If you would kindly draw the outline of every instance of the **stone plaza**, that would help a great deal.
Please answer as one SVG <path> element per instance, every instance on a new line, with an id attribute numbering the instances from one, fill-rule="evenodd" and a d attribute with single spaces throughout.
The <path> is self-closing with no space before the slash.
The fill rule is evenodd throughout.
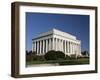
<path id="1" fill-rule="evenodd" d="M 75 54 L 81 56 L 81 41 L 79 40 L 77 40 L 76 36 L 74 36 L 68 33 L 61 31 L 57 29 L 52 29 L 46 32 L 42 33 L 41 33 L 34 38 L 32 40 L 32 52 L 34 52 L 34 50 L 37 54 L 38 55 L 45 55 L 48 51 L 52 50 L 59 51 L 63 51 L 61 52 L 65 53 L 65 55 L 69 55 L 69 56 L 73 54 Z"/>

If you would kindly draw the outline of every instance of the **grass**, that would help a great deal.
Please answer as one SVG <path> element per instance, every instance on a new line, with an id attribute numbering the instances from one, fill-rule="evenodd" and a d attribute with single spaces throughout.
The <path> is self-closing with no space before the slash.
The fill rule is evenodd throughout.
<path id="1" fill-rule="evenodd" d="M 60 62 L 59 64 L 62 65 L 71 65 L 84 64 L 89 64 L 89 59 L 75 59 L 77 60 L 72 60 Z"/>
<path id="2" fill-rule="evenodd" d="M 89 58 L 78 58 L 80 59 L 76 59 L 62 60 L 55 60 L 41 61 L 27 61 L 26 64 L 27 65 L 42 64 L 48 64 L 59 63 L 59 65 L 72 65 L 85 64 L 89 64 Z"/>

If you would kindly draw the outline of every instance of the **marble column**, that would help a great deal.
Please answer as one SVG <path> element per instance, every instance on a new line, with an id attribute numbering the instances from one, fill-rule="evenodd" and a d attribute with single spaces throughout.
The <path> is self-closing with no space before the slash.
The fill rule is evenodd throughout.
<path id="1" fill-rule="evenodd" d="M 58 39 L 58 49 L 60 52 L 60 39 Z"/>
<path id="2" fill-rule="evenodd" d="M 42 54 L 44 54 L 44 39 L 42 42 Z"/>
<path id="3" fill-rule="evenodd" d="M 68 45 L 68 40 L 67 43 L 67 54 L 69 52 Z"/>
<path id="4" fill-rule="evenodd" d="M 49 40 L 49 50 L 51 50 L 51 37 Z"/>
<path id="5" fill-rule="evenodd" d="M 62 51 L 62 40 L 60 40 L 60 51 Z"/>
<path id="6" fill-rule="evenodd" d="M 39 44 L 40 48 L 40 52 L 39 52 L 41 55 L 41 49 L 42 45 L 40 40 L 40 46 Z"/>
<path id="7" fill-rule="evenodd" d="M 34 51 L 36 51 L 36 41 L 34 44 Z"/>
<path id="8" fill-rule="evenodd" d="M 56 50 L 58 51 L 59 46 L 59 42 L 57 37 L 57 39 L 56 42 L 57 40 L 56 45 Z"/>
<path id="9" fill-rule="evenodd" d="M 32 51 L 32 52 L 35 51 L 35 42 L 33 42 Z"/>
<path id="10" fill-rule="evenodd" d="M 52 50 L 54 50 L 54 44 L 55 46 L 54 42 L 54 38 L 52 38 Z"/>
<path id="11" fill-rule="evenodd" d="M 63 51 L 63 40 L 61 40 L 61 51 Z"/>
<path id="12" fill-rule="evenodd" d="M 72 47 L 72 55 L 73 53 L 73 43 L 71 43 Z"/>
<path id="13" fill-rule="evenodd" d="M 66 53 L 66 39 L 64 43 L 65 47 L 65 55 Z"/>
<path id="14" fill-rule="evenodd" d="M 78 43 L 77 45 L 77 54 L 79 54 Z"/>
<path id="15" fill-rule="evenodd" d="M 37 40 L 36 42 L 36 54 L 37 52 Z"/>
<path id="16" fill-rule="evenodd" d="M 59 46 L 61 52 L 61 38 L 59 41 Z"/>
<path id="17" fill-rule="evenodd" d="M 39 52 L 39 41 L 37 41 L 37 55 Z"/>
<path id="18" fill-rule="evenodd" d="M 54 38 L 54 42 L 53 47 L 54 45 L 54 50 L 56 50 L 56 46 L 55 48 L 56 44 L 56 38 Z"/>
<path id="19" fill-rule="evenodd" d="M 32 53 L 34 50 L 34 42 L 32 42 Z"/>
<path id="20" fill-rule="evenodd" d="M 72 55 L 73 53 L 73 42 L 71 43 L 72 47 Z"/>
<path id="21" fill-rule="evenodd" d="M 69 50 L 70 46 L 69 48 L 69 41 L 67 41 L 68 53 L 70 56 Z"/>
<path id="22" fill-rule="evenodd" d="M 54 38 L 54 42 L 53 47 L 54 45 L 54 50 L 56 50 L 56 46 L 55 48 L 56 44 L 56 38 Z"/>
<path id="23" fill-rule="evenodd" d="M 60 40 L 60 51 L 62 51 L 62 40 Z"/>
<path id="24" fill-rule="evenodd" d="M 75 50 L 74 44 L 73 42 L 73 54 L 75 54 L 74 48 Z"/>
<path id="25" fill-rule="evenodd" d="M 48 49 L 48 40 L 46 38 L 46 53 Z"/>
<path id="26" fill-rule="evenodd" d="M 64 40 L 62 40 L 62 50 L 64 53 Z"/>
<path id="27" fill-rule="evenodd" d="M 71 55 L 71 42 L 69 40 L 69 52 Z"/>
<path id="28" fill-rule="evenodd" d="M 55 40 L 56 45 L 55 43 L 55 49 L 57 52 L 57 45 L 58 47 L 57 42 L 57 37 Z"/>
<path id="29" fill-rule="evenodd" d="M 66 53 L 68 53 L 67 41 L 66 42 Z"/>
<path id="30" fill-rule="evenodd" d="M 79 45 L 79 53 L 78 54 L 82 53 L 81 52 L 80 43 Z"/>
<path id="31" fill-rule="evenodd" d="M 70 49 L 71 51 L 70 51 L 72 55 L 72 43 L 71 41 L 71 45 L 69 46 L 71 46 Z"/>
<path id="32" fill-rule="evenodd" d="M 65 49 L 64 43 L 64 39 L 63 42 L 63 52 L 65 51 L 64 47 Z"/>
<path id="33" fill-rule="evenodd" d="M 73 54 L 75 54 L 74 49 L 74 42 L 73 45 Z"/>
<path id="34" fill-rule="evenodd" d="M 74 53 L 77 54 L 76 47 L 76 42 L 74 45 Z"/>
<path id="35" fill-rule="evenodd" d="M 68 53 L 68 40 L 66 45 L 67 47 L 67 55 Z"/>
<path id="36" fill-rule="evenodd" d="M 57 49 L 58 52 L 60 49 L 59 42 L 60 40 L 58 38 L 57 43 L 58 47 L 57 45 L 58 48 Z"/>
<path id="37" fill-rule="evenodd" d="M 58 51 L 60 51 L 60 39 L 58 39 Z"/>

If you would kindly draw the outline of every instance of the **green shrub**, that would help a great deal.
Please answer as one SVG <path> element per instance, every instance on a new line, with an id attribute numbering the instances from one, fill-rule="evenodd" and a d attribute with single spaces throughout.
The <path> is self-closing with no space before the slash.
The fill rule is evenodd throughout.
<path id="1" fill-rule="evenodd" d="M 56 51 L 57 59 L 65 59 L 65 54 L 61 51 Z"/>
<path id="2" fill-rule="evenodd" d="M 57 60 L 57 58 L 56 51 L 52 50 L 50 51 L 48 51 L 44 56 L 46 60 Z"/>
<path id="3" fill-rule="evenodd" d="M 45 60 L 44 56 L 41 55 L 41 56 L 36 55 L 36 58 L 32 58 L 35 59 L 37 61 L 44 61 Z"/>
<path id="4" fill-rule="evenodd" d="M 70 58 L 70 56 L 66 55 L 65 58 L 67 60 L 71 59 Z"/>
<path id="5" fill-rule="evenodd" d="M 73 59 L 77 59 L 77 55 L 75 54 L 71 54 L 71 57 L 69 58 Z"/>
<path id="6" fill-rule="evenodd" d="M 63 52 L 59 51 L 58 51 L 50 50 L 52 51 L 48 51 L 44 56 L 46 60 L 60 60 L 65 59 L 65 54 Z"/>

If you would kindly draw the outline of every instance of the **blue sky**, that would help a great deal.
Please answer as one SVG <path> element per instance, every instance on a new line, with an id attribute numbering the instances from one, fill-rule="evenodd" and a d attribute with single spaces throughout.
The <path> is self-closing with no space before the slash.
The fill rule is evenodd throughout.
<path id="1" fill-rule="evenodd" d="M 81 40 L 81 47 L 82 51 L 87 50 L 89 51 L 89 15 L 79 15 L 63 14 L 58 14 L 42 13 L 38 13 L 26 12 L 26 50 L 28 50 L 28 51 L 32 49 L 32 39 L 38 34 L 42 32 L 45 32 L 53 28 L 55 28 L 62 31 L 69 33 L 77 37 L 77 39 Z"/>

